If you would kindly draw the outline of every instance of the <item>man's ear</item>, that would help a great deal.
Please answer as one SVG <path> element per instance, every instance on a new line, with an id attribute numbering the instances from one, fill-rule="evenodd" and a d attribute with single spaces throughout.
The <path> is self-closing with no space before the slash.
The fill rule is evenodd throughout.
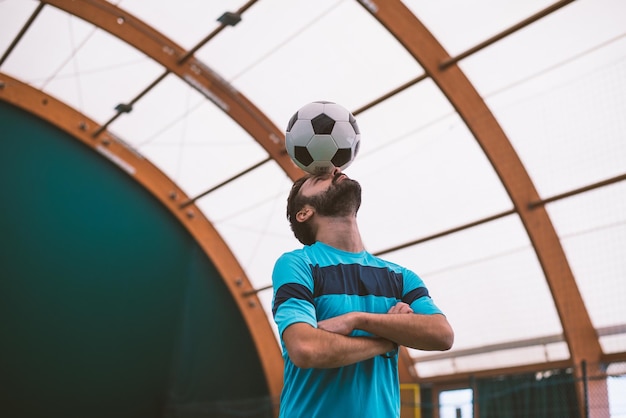
<path id="1" fill-rule="evenodd" d="M 314 208 L 312 206 L 308 205 L 304 205 L 302 209 L 296 213 L 296 220 L 299 222 L 305 222 L 312 217 L 315 212 Z"/>

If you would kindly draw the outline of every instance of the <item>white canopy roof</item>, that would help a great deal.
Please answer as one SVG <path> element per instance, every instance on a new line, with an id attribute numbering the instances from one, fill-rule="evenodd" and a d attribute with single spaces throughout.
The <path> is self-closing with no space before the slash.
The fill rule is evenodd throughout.
<path id="1" fill-rule="evenodd" d="M 455 348 L 444 354 L 413 352 L 418 376 L 425 377 L 569 359 L 570 353 L 559 313 L 537 250 L 498 171 L 470 126 L 477 120 L 465 120 L 450 94 L 463 98 L 465 91 L 448 93 L 393 34 L 375 18 L 377 2 L 338 0 L 202 1 L 124 0 L 110 2 L 139 19 L 185 50 L 191 51 L 203 68 L 246 98 L 282 131 L 296 109 L 313 100 L 332 100 L 355 112 L 362 134 L 361 154 L 345 173 L 363 183 L 364 197 L 358 220 L 368 250 L 412 268 L 424 279 L 434 299 L 448 317 L 456 332 Z M 618 0 L 532 1 L 457 0 L 433 1 L 409 0 L 403 2 L 453 58 L 495 118 L 516 153 L 546 209 L 605 354 L 626 353 L 626 138 L 626 2 Z M 166 70 L 157 60 L 110 32 L 56 6 L 67 2 L 0 1 L 0 71 L 65 102 L 106 128 L 156 165 L 191 197 L 213 190 L 195 202 L 226 241 L 256 289 L 270 286 L 273 262 L 282 253 L 298 246 L 285 219 L 285 202 L 292 180 L 248 131 L 230 117 L 219 97 Z M 217 19 L 226 12 L 239 12 L 241 23 L 224 27 Z M 259 290 L 259 296 L 271 323 L 271 290 Z M 116 115 L 115 107 L 132 103 L 132 112 Z M 135 25 L 119 18 L 117 25 Z M 97 5 L 104 2 L 90 0 L 83 3 Z"/>

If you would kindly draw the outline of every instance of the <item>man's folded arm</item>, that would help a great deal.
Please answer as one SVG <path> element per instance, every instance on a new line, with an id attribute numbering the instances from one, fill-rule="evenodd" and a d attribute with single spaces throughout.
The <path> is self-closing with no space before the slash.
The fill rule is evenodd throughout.
<path id="1" fill-rule="evenodd" d="M 316 328 L 306 323 L 294 323 L 285 329 L 282 336 L 288 354 L 291 360 L 298 368 L 336 368 L 360 362 L 391 351 L 396 348 L 394 343 L 383 338 L 361 337 L 350 337 Z"/>

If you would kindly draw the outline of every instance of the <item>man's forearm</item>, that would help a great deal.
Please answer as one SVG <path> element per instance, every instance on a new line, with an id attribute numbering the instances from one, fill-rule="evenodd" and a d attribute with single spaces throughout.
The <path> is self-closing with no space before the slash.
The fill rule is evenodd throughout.
<path id="1" fill-rule="evenodd" d="M 332 368 L 345 366 L 369 359 L 393 350 L 395 345 L 390 341 L 381 338 L 359 337 L 350 337 L 314 328 L 307 324 L 301 323 L 290 326 L 283 333 L 283 339 L 287 348 L 287 353 L 294 364 L 301 368 Z"/>
<path id="2" fill-rule="evenodd" d="M 445 317 L 439 314 L 432 315 L 408 314 L 376 314 L 361 312 L 351 313 L 355 329 L 359 329 L 380 337 L 393 341 L 400 345 L 422 350 L 447 350 L 452 346 L 453 338 L 453 332 Z"/>

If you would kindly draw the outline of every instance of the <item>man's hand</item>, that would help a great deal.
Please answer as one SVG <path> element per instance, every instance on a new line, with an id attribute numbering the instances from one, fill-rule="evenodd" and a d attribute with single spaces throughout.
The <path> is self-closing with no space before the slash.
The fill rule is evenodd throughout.
<path id="1" fill-rule="evenodd" d="M 347 336 L 354 330 L 354 316 L 351 312 L 346 314 L 340 315 L 335 317 L 324 320 L 318 322 L 318 328 L 331 332 Z"/>
<path id="2" fill-rule="evenodd" d="M 318 322 L 318 328 L 331 332 L 348 336 L 355 328 L 355 323 L 356 317 L 355 313 L 348 313 L 324 320 Z M 403 302 L 398 302 L 388 310 L 387 314 L 409 314 L 414 312 L 409 305 Z"/>
<path id="3" fill-rule="evenodd" d="M 429 315 L 415 314 L 411 307 L 403 302 L 398 302 L 389 309 L 386 314 L 378 314 L 363 312 L 352 312 L 318 322 L 318 328 L 326 331 L 345 336 L 349 336 L 352 331 L 360 330 L 383 339 L 391 341 L 397 344 L 421 350 L 448 350 L 453 344 L 454 334 L 445 316 L 438 314 Z"/>
<path id="4" fill-rule="evenodd" d="M 403 302 L 398 302 L 398 303 L 389 309 L 387 313 L 390 314 L 409 314 L 414 312 L 412 308 L 407 304 Z"/>

